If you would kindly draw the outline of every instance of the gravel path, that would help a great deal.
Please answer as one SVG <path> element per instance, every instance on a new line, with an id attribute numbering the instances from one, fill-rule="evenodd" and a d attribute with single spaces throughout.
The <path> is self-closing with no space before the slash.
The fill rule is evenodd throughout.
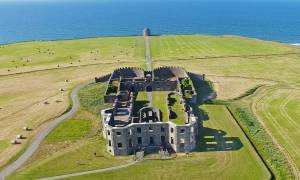
<path id="1" fill-rule="evenodd" d="M 92 174 L 104 172 L 115 170 L 127 167 L 133 165 L 139 161 L 132 161 L 126 164 L 112 167 L 108 168 L 95 170 L 87 171 L 76 173 L 63 175 L 59 176 L 55 176 L 46 178 L 38 179 L 39 180 L 54 180 L 68 178 L 78 176 L 90 174 Z"/>
<path id="2" fill-rule="evenodd" d="M 66 113 L 52 121 L 48 125 L 48 126 L 38 133 L 26 150 L 18 159 L 7 166 L 0 172 L 0 179 L 3 180 L 23 165 L 33 154 L 38 148 L 39 146 L 45 138 L 58 124 L 67 119 L 73 116 L 78 110 L 80 106 L 78 95 L 79 90 L 87 85 L 91 83 L 92 82 L 87 82 L 78 86 L 74 89 L 73 90 L 71 94 L 71 98 L 73 103 L 72 109 Z"/>
<path id="3" fill-rule="evenodd" d="M 146 56 L 145 54 L 146 60 L 147 70 L 150 71 L 152 71 L 152 67 L 151 54 L 150 45 L 150 41 L 148 36 L 146 36 L 145 38 L 145 42 Z M 147 98 L 149 102 L 149 106 L 152 107 L 152 92 L 147 92 Z M 152 78 L 154 77 L 152 72 Z"/>

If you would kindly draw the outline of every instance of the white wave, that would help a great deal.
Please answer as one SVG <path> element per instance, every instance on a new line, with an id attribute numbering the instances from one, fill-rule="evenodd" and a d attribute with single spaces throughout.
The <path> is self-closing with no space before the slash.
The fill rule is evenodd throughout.
<path id="1" fill-rule="evenodd" d="M 297 46 L 300 46 L 300 43 L 295 43 L 291 45 Z"/>

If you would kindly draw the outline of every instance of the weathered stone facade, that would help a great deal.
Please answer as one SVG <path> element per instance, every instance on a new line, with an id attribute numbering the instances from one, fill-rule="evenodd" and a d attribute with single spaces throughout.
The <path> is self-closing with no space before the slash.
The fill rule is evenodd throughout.
<path id="1" fill-rule="evenodd" d="M 153 72 L 146 72 L 142 69 L 138 68 L 122 68 L 114 71 L 109 79 L 108 86 L 105 96 L 105 102 L 113 104 L 112 108 L 102 110 L 102 116 L 103 134 L 107 143 L 107 151 L 113 155 L 126 155 L 131 154 L 138 150 L 146 148 L 164 148 L 168 147 L 175 152 L 188 152 L 192 150 L 196 147 L 196 138 L 198 129 L 197 118 L 195 117 L 190 104 L 196 102 L 197 95 L 192 84 L 187 86 L 182 84 L 183 80 L 190 82 L 189 76 L 183 68 L 177 67 L 163 67 L 152 70 Z M 135 106 L 135 93 L 139 91 L 167 91 L 171 93 L 176 93 L 180 98 L 184 112 L 185 119 L 183 124 L 176 124 L 170 120 L 165 120 L 170 118 L 170 111 L 167 115 L 163 116 L 161 111 L 154 107 L 145 107 L 139 110 L 138 116 L 134 116 L 132 112 Z M 185 96 L 185 91 L 189 91 L 189 97 Z M 166 107 L 168 102 L 166 98 Z"/>

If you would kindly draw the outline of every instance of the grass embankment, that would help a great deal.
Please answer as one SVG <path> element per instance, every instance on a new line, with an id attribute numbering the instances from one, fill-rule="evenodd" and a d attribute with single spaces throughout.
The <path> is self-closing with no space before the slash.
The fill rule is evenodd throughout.
<path id="1" fill-rule="evenodd" d="M 299 170 L 300 168 L 300 89 L 290 89 L 287 87 L 280 86 L 282 87 L 268 88 L 270 89 L 263 89 L 261 93 L 256 97 L 254 97 L 254 101 L 252 109 L 256 114 L 262 121 L 271 134 L 284 149 L 286 149 L 288 155 L 295 164 Z"/>
<path id="2" fill-rule="evenodd" d="M 297 172 L 297 167 L 294 166 L 294 163 L 290 157 L 285 151 L 287 151 L 292 154 L 290 151 L 298 147 L 291 144 L 285 139 L 289 138 L 293 141 L 296 141 L 295 132 L 292 128 L 295 124 L 295 120 L 286 124 L 287 118 L 279 115 L 283 113 L 282 106 L 279 104 L 284 102 L 280 101 L 289 99 L 281 94 L 277 94 L 271 91 L 278 90 L 278 85 L 272 86 L 267 86 L 259 85 L 250 89 L 238 97 L 226 102 L 227 101 L 216 101 L 217 103 L 226 104 L 229 109 L 252 142 L 255 147 L 276 178 L 281 179 L 291 179 L 298 175 Z M 300 103 L 295 100 L 291 104 L 289 111 L 295 115 L 296 109 Z M 284 88 L 282 91 L 294 91 L 293 96 L 297 97 L 297 90 L 293 90 Z M 287 146 L 282 152 L 277 143 L 279 141 L 280 146 Z M 264 98 L 273 99 L 275 103 L 269 103 L 272 101 L 265 101 Z M 294 161 L 297 163 L 297 154 L 292 155 Z M 265 107 L 273 109 L 273 116 Z M 272 124 L 277 126 L 272 128 Z M 283 130 L 285 134 L 282 133 Z"/>
<path id="3" fill-rule="evenodd" d="M 146 160 L 133 166 L 115 171 L 94 174 L 69 178 L 72 179 L 104 179 L 167 179 L 247 179 L 267 179 L 270 177 L 267 170 L 255 152 L 247 139 L 237 125 L 234 120 L 224 106 L 214 105 L 206 105 L 201 107 L 209 116 L 209 120 L 204 121 L 203 129 L 199 129 L 200 134 L 198 148 L 188 156 L 182 155 L 178 155 L 177 158 L 170 160 Z M 147 172 L 147 176 L 145 176 L 145 172 Z"/>
<path id="4" fill-rule="evenodd" d="M 289 162 L 287 161 L 282 153 L 273 141 L 272 139 L 266 131 L 257 120 L 249 110 L 249 109 L 241 107 L 241 104 L 237 104 L 233 103 L 234 104 L 227 105 L 236 118 L 245 132 L 251 140 L 258 151 L 268 166 L 274 174 L 276 178 L 283 179 L 292 179 L 293 175 L 289 166 Z"/>
<path id="5" fill-rule="evenodd" d="M 8 179 L 33 179 L 81 171 L 109 167 L 113 166 L 117 164 L 126 162 L 131 157 L 120 157 L 116 158 L 106 153 L 106 143 L 102 136 L 101 127 L 99 127 L 100 113 L 103 108 L 108 107 L 104 103 L 103 96 L 105 92 L 106 83 L 101 84 L 93 84 L 88 86 L 80 91 L 79 95 L 82 108 L 73 118 L 62 123 L 53 130 L 46 138 L 42 145 L 25 166 L 19 170 L 12 176 Z"/>
<path id="6" fill-rule="evenodd" d="M 236 102 L 229 106 L 233 111 L 241 122 L 245 130 L 253 140 L 255 145 L 271 168 L 277 178 L 285 179 L 290 178 L 293 176 L 299 176 L 300 162 L 300 158 L 299 151 L 300 145 L 298 142 L 299 133 L 298 128 L 300 114 L 298 112 L 300 105 L 300 91 L 286 86 L 280 86 L 269 86 L 260 88 L 255 94 L 244 99 Z M 275 140 L 284 149 L 280 150 L 274 143 Z"/>

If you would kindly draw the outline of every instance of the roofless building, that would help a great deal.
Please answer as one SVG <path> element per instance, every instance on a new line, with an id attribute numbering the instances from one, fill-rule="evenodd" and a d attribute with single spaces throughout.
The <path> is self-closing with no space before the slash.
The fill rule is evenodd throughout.
<path id="1" fill-rule="evenodd" d="M 196 138 L 198 131 L 197 119 L 190 105 L 196 102 L 197 95 L 192 82 L 188 74 L 183 68 L 177 67 L 161 67 L 153 70 L 153 72 L 145 71 L 140 68 L 124 68 L 116 69 L 111 75 L 109 79 L 107 89 L 104 98 L 105 102 L 111 104 L 111 108 L 105 109 L 101 111 L 102 116 L 103 134 L 106 141 L 107 151 L 111 154 L 116 156 L 121 155 L 128 155 L 145 148 L 162 148 L 176 152 L 188 152 L 192 150 L 196 147 Z M 150 97 L 145 97 L 142 101 L 137 99 L 141 93 L 147 94 L 147 91 L 156 92 L 165 92 L 165 97 L 158 97 L 160 100 L 159 104 L 151 103 L 143 103 Z M 158 109 L 163 107 L 165 110 Z"/>

